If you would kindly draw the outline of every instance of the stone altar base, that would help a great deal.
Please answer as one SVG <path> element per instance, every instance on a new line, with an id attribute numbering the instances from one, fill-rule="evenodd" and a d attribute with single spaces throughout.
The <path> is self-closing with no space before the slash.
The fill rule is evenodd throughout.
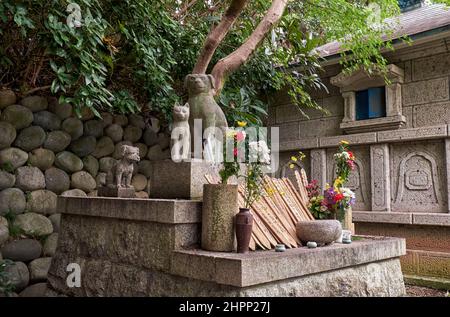
<path id="1" fill-rule="evenodd" d="M 177 163 L 168 158 L 167 160 L 151 161 L 149 174 L 151 180 L 158 180 L 151 183 L 150 198 L 156 198 L 175 199 L 179 198 L 186 199 L 201 199 L 203 196 L 203 184 L 207 183 L 204 174 L 210 174 L 214 175 L 219 173 L 209 164 L 201 161 L 181 162 Z"/>
<path id="2" fill-rule="evenodd" d="M 103 186 L 98 188 L 98 190 L 97 195 L 101 197 L 110 197 L 129 198 L 135 198 L 135 192 L 134 188 L 127 188 L 109 187 Z"/>
<path id="3" fill-rule="evenodd" d="M 405 240 L 400 238 L 364 237 L 348 245 L 338 244 L 315 249 L 299 248 L 280 253 L 272 251 L 259 251 L 246 254 L 210 252 L 195 249 L 200 240 L 201 202 L 184 200 L 141 199 L 58 197 L 58 207 L 62 214 L 61 228 L 57 250 L 48 274 L 49 288 L 47 295 L 90 296 L 402 296 L 405 291 L 399 259 L 405 252 Z M 68 274 L 66 270 L 68 263 L 78 263 L 81 268 L 81 287 L 69 288 L 66 283 Z"/>

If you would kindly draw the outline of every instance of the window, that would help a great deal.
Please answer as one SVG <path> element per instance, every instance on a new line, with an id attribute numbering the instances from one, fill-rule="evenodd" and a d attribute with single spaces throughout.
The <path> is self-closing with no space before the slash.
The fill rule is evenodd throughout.
<path id="1" fill-rule="evenodd" d="M 402 112 L 402 93 L 401 88 L 404 76 L 404 70 L 393 64 L 388 64 L 386 75 L 389 81 L 387 85 L 383 74 L 372 73 L 371 76 L 361 69 L 349 74 L 343 71 L 330 79 L 331 84 L 339 87 L 344 101 L 344 115 L 340 127 L 345 133 L 361 133 L 387 130 L 398 129 L 405 125 L 406 119 Z"/>
<path id="2" fill-rule="evenodd" d="M 384 117 L 386 116 L 386 106 L 385 87 L 376 87 L 358 91 L 356 91 L 356 120 L 361 120 L 377 118 Z"/>

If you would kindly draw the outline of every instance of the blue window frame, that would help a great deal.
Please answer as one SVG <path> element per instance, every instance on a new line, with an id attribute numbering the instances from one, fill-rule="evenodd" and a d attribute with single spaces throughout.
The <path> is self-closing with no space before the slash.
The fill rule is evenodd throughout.
<path id="1" fill-rule="evenodd" d="M 377 118 L 386 116 L 386 106 L 385 87 L 376 87 L 356 92 L 356 120 L 361 120 Z"/>

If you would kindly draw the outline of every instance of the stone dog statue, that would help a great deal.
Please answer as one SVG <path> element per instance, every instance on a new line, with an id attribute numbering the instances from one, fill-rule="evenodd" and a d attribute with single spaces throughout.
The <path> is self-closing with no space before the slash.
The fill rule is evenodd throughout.
<path id="1" fill-rule="evenodd" d="M 187 103 L 183 106 L 177 103 L 173 107 L 173 122 L 171 136 L 171 156 L 173 161 L 178 162 L 182 160 L 188 160 L 190 157 L 190 130 L 188 121 L 190 113 L 189 104 Z"/>
<path id="2" fill-rule="evenodd" d="M 215 82 L 212 75 L 200 74 L 188 74 L 185 79 L 185 86 L 188 91 L 188 102 L 190 110 L 189 123 L 191 134 L 191 140 L 195 138 L 194 131 L 194 119 L 202 119 L 202 131 L 197 131 L 197 133 L 201 132 L 202 135 L 207 128 L 213 127 L 220 128 L 224 134 L 227 127 L 228 127 L 226 118 L 222 110 L 213 98 L 213 89 L 215 89 Z M 191 149 L 193 149 L 193 145 L 191 141 Z M 220 142 L 224 142 L 221 139 Z"/>
<path id="3" fill-rule="evenodd" d="M 132 188 L 131 182 L 133 174 L 133 163 L 140 161 L 139 148 L 127 145 L 121 145 L 121 159 L 117 161 L 107 175 L 106 182 L 108 187 L 113 188 Z"/>

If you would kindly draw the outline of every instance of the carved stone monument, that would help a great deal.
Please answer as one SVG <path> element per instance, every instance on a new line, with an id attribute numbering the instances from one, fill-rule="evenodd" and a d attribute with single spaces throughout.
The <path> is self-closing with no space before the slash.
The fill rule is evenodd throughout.
<path id="1" fill-rule="evenodd" d="M 135 198 L 135 191 L 131 183 L 134 168 L 133 163 L 140 161 L 139 148 L 126 145 L 121 145 L 121 159 L 116 162 L 106 176 L 106 186 L 99 187 L 98 192 L 98 196 L 108 197 Z"/>

